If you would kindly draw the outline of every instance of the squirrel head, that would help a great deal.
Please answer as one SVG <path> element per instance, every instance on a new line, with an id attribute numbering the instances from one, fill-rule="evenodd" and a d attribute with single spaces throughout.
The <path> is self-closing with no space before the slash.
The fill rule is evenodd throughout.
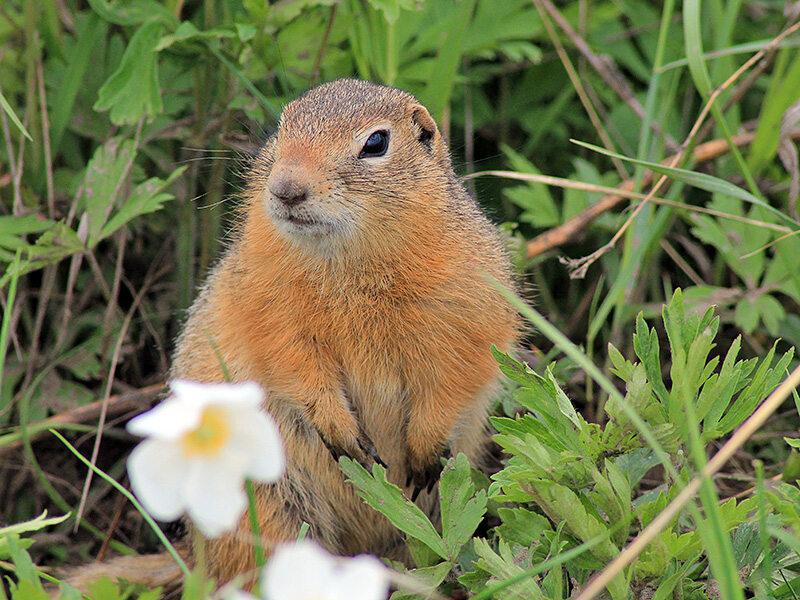
<path id="1" fill-rule="evenodd" d="M 257 160 L 259 187 L 256 198 L 279 234 L 291 243 L 309 251 L 328 255 L 362 249 L 370 251 L 398 243 L 425 242 L 408 229 L 423 233 L 435 226 L 444 209 L 444 199 L 452 196 L 453 175 L 447 147 L 431 115 L 413 96 L 400 90 L 353 79 L 340 79 L 311 89 L 286 106 L 281 117 L 278 130 L 262 151 Z"/>

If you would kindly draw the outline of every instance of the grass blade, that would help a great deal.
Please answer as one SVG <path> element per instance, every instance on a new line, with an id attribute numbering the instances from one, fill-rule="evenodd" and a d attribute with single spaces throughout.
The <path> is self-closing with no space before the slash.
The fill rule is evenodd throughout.
<path id="1" fill-rule="evenodd" d="M 710 192 L 716 192 L 728 195 L 761 207 L 771 212 L 796 228 L 800 228 L 800 222 L 794 219 L 743 189 L 725 180 L 706 174 L 673 167 L 669 167 L 656 163 L 635 159 L 611 152 L 603 148 L 588 143 L 572 139 L 574 143 L 599 153 L 644 166 L 658 173 L 669 176 L 676 180 Z"/>

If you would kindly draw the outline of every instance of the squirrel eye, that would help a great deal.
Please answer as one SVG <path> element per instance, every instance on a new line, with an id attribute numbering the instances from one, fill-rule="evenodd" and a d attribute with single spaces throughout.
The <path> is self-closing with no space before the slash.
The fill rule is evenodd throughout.
<path id="1" fill-rule="evenodd" d="M 360 158 L 366 158 L 379 157 L 384 155 L 388 148 L 389 136 L 389 132 L 385 130 L 379 130 L 372 133 L 366 141 L 358 156 Z"/>

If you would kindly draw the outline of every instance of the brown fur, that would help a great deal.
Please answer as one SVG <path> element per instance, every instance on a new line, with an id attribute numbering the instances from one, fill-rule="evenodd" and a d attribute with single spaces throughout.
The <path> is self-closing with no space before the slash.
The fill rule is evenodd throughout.
<path id="1" fill-rule="evenodd" d="M 304 521 L 311 525 L 310 535 L 329 550 L 344 555 L 368 552 L 407 560 L 399 532 L 359 498 L 343 476 L 331 453 L 349 455 L 369 468 L 376 453 L 388 466 L 388 479 L 409 491 L 424 486 L 437 471 L 444 449 L 465 453 L 474 464 L 480 462 L 485 442 L 485 406 L 499 374 L 489 349 L 492 343 L 507 351 L 517 337 L 517 315 L 485 279 L 486 273 L 511 287 L 510 265 L 495 231 L 453 173 L 447 147 L 427 110 L 406 92 L 355 80 L 338 80 L 310 90 L 285 108 L 278 131 L 260 152 L 249 176 L 240 233 L 212 273 L 191 310 L 175 356 L 172 376 L 210 382 L 224 380 L 211 340 L 216 344 L 234 381 L 255 380 L 268 391 L 266 407 L 280 425 L 288 457 L 287 472 L 277 484 L 257 487 L 261 531 L 270 542 L 294 539 Z M 241 518 L 239 533 L 208 541 L 209 572 L 222 583 L 254 566 L 246 518 Z M 367 135 L 378 128 L 389 132 L 389 150 L 383 158 L 358 158 Z M 305 194 L 305 200 L 288 209 L 274 195 L 287 191 Z M 434 513 L 435 491 L 417 498 L 422 509 Z M 306 222 L 293 225 L 289 216 Z"/>

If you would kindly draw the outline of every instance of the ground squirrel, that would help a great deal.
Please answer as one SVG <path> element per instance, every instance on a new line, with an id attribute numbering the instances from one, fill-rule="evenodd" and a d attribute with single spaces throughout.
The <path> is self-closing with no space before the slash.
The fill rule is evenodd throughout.
<path id="1" fill-rule="evenodd" d="M 346 454 L 369 468 L 374 460 L 388 466 L 388 479 L 405 489 L 429 513 L 435 511 L 435 487 L 444 452 L 465 453 L 474 465 L 480 461 L 486 440 L 486 407 L 500 375 L 489 345 L 508 350 L 519 331 L 516 314 L 487 280 L 486 274 L 511 287 L 511 267 L 498 235 L 454 173 L 446 144 L 430 114 L 412 95 L 396 89 L 352 79 L 341 79 L 312 88 L 285 107 L 277 131 L 256 156 L 247 180 L 239 232 L 212 273 L 192 307 L 175 355 L 172 376 L 208 382 L 223 381 L 219 358 L 209 339 L 213 339 L 234 381 L 255 380 L 267 390 L 266 407 L 280 425 L 288 457 L 287 472 L 277 484 L 257 487 L 260 530 L 269 542 L 295 539 L 303 522 L 310 524 L 310 536 L 335 553 L 348 555 L 366 552 L 405 559 L 401 534 L 384 518 L 362 502 L 341 472 L 335 458 Z M 208 542 L 209 574 L 221 583 L 255 566 L 249 536 L 232 534 Z M 245 515 L 239 528 L 250 532 Z"/>

